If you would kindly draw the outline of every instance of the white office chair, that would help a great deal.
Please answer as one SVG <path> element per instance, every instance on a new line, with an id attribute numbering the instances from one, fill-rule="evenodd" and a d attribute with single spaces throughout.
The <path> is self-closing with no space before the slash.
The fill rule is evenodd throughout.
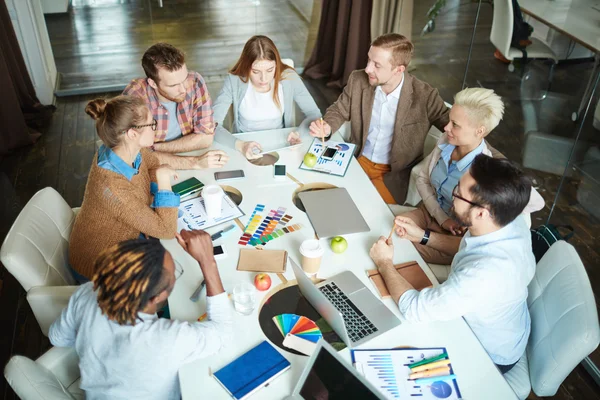
<path id="1" fill-rule="evenodd" d="M 23 400 L 64 400 L 85 399 L 85 392 L 80 389 L 80 379 L 79 360 L 74 348 L 65 348 L 53 347 L 35 361 L 23 356 L 13 356 L 9 361 L 4 370 L 4 375 L 7 381 L 16 394 Z"/>
<path id="2" fill-rule="evenodd" d="M 27 293 L 27 299 L 43 333 L 47 336 L 49 327 L 67 304 L 71 295 L 77 288 L 73 277 L 68 268 L 68 241 L 75 218 L 75 212 L 53 188 L 48 187 L 37 192 L 23 209 L 9 231 L 0 250 L 0 260 L 8 271 L 17 279 Z"/>
<path id="3" fill-rule="evenodd" d="M 506 59 L 510 60 L 509 71 L 514 71 L 513 59 L 522 59 L 522 73 L 524 70 L 527 60 L 532 59 L 548 59 L 554 61 L 551 68 L 549 80 L 551 80 L 552 72 L 555 65 L 558 61 L 558 58 L 554 52 L 548 45 L 536 38 L 531 37 L 532 44 L 527 46 L 525 50 L 521 50 L 511 46 L 514 19 L 512 1 L 510 0 L 495 0 L 493 6 L 493 18 L 490 36 L 490 40 Z"/>
<path id="4" fill-rule="evenodd" d="M 559 241 L 553 244 L 537 265 L 535 275 L 529 286 L 528 305 L 531 317 L 531 332 L 526 352 L 515 367 L 504 376 L 520 399 L 526 399 L 532 388 L 537 396 L 553 396 L 569 373 L 587 356 L 598 347 L 600 340 L 600 330 L 596 305 L 589 279 L 580 258 L 573 247 L 565 241 Z"/>

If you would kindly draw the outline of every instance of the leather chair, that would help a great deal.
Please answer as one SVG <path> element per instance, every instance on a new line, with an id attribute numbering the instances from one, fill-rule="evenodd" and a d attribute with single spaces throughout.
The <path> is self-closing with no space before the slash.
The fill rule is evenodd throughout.
<path id="1" fill-rule="evenodd" d="M 504 376 L 520 399 L 526 399 L 532 388 L 536 395 L 543 397 L 555 395 L 560 385 L 576 366 L 598 347 L 600 340 L 600 329 L 596 304 L 590 282 L 581 260 L 573 246 L 562 240 L 553 244 L 537 265 L 535 276 L 529 286 L 528 305 L 531 317 L 531 332 L 525 353 L 516 366 Z"/>
<path id="2" fill-rule="evenodd" d="M 22 400 L 62 400 L 85 399 L 85 392 L 80 389 L 80 379 L 79 360 L 74 348 L 67 348 L 53 347 L 35 361 L 23 356 L 13 356 L 9 361 L 4 370 L 4 376 L 11 387 Z"/>
<path id="3" fill-rule="evenodd" d="M 57 191 L 49 187 L 38 191 L 25 206 L 10 229 L 0 250 L 0 260 L 7 270 L 16 278 L 27 293 L 27 299 L 43 333 L 47 336 L 49 327 L 67 304 L 71 295 L 77 288 L 73 277 L 68 268 L 68 241 L 78 208 L 73 211 Z"/>

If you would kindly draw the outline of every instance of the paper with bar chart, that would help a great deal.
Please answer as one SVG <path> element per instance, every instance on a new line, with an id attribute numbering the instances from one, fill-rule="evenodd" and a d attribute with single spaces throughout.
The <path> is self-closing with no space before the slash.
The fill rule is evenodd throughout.
<path id="1" fill-rule="evenodd" d="M 324 146 L 322 142 L 319 138 L 315 138 L 312 143 L 307 153 L 311 153 L 316 156 L 317 160 L 316 165 L 309 167 L 303 161 L 299 168 L 343 177 L 344 176 L 353 157 L 354 151 L 356 147 L 354 144 L 341 142 L 327 141 Z M 333 152 L 333 157 L 327 157 L 324 155 L 329 148 L 332 154 Z"/>
<path id="2" fill-rule="evenodd" d="M 352 350 L 352 361 L 358 371 L 384 395 L 386 399 L 397 399 L 416 398 L 426 400 L 445 399 L 449 400 L 462 399 L 456 379 L 445 379 L 441 377 L 437 380 L 423 384 L 419 384 L 413 380 L 408 379 L 410 372 L 409 365 L 444 353 L 446 348 L 429 348 L 425 349 L 411 348 L 399 348 L 401 349 L 378 350 Z"/>

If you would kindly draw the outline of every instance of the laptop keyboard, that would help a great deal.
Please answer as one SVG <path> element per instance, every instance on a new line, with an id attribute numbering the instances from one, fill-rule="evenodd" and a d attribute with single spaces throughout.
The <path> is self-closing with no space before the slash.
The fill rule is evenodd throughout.
<path id="1" fill-rule="evenodd" d="M 337 286 L 333 281 L 318 288 L 327 297 L 341 314 L 342 314 L 348 334 L 352 342 L 356 342 L 378 330 L 371 322 L 352 302 Z"/>

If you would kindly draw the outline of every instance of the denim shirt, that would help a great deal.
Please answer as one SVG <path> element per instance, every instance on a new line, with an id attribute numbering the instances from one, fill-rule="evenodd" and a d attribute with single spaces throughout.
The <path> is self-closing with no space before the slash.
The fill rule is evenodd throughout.
<path id="1" fill-rule="evenodd" d="M 437 163 L 431 173 L 431 181 L 436 191 L 438 203 L 447 215 L 452 205 L 452 192 L 454 188 L 458 183 L 461 177 L 470 166 L 476 156 L 482 153 L 485 146 L 483 139 L 479 146 L 473 150 L 461 159 L 457 161 L 451 160 L 451 155 L 456 146 L 446 143 L 442 143 L 437 146 L 441 149 L 441 154 Z"/>
<path id="2" fill-rule="evenodd" d="M 115 153 L 109 148 L 104 145 L 101 145 L 98 151 L 98 166 L 110 171 L 120 174 L 130 181 L 132 180 L 133 176 L 137 175 L 142 161 L 141 153 L 138 153 L 134 161 L 133 166 L 129 165 L 124 161 Z M 158 186 L 156 182 L 151 182 L 150 187 L 150 192 L 155 197 L 151 205 L 152 208 L 171 207 L 178 207 L 180 203 L 180 196 L 170 190 L 158 190 Z"/>

